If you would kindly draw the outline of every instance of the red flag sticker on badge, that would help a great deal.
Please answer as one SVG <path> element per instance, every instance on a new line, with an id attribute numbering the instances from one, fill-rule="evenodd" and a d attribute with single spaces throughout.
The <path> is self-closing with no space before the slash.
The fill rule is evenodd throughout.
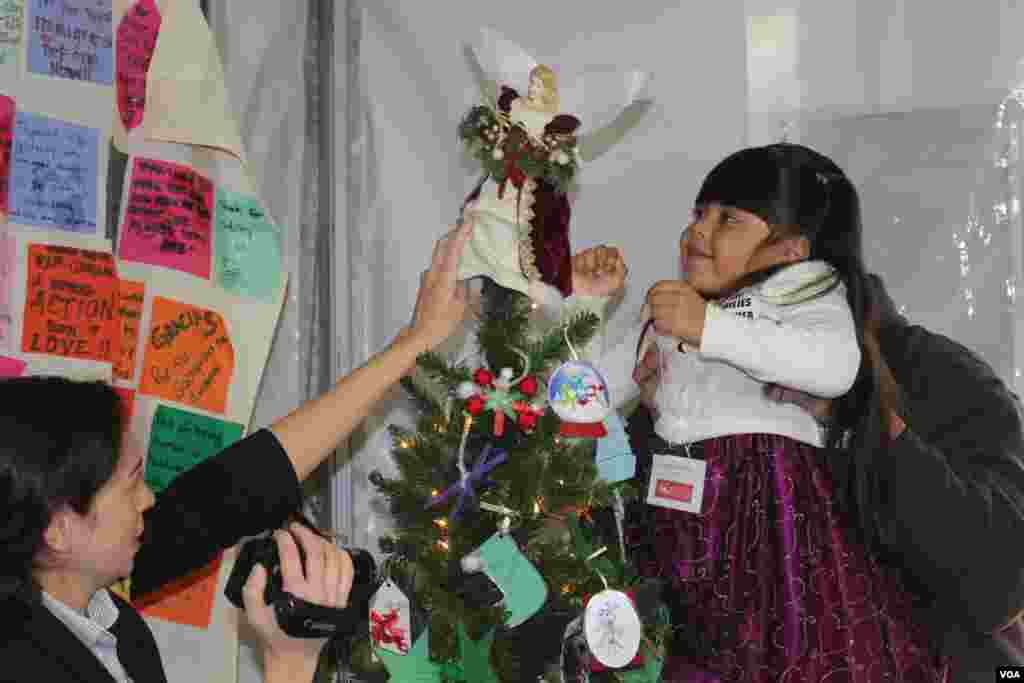
<path id="1" fill-rule="evenodd" d="M 691 484 L 681 483 L 665 480 L 658 480 L 656 490 L 656 496 L 682 502 L 690 502 L 692 497 L 693 487 Z"/>
<path id="2" fill-rule="evenodd" d="M 699 514 L 701 510 L 706 472 L 706 461 L 672 455 L 654 455 L 647 498 L 647 504 Z"/>

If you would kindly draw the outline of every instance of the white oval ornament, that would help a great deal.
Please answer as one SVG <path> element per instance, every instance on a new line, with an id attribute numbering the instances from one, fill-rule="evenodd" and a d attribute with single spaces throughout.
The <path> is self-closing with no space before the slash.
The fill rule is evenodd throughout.
<path id="1" fill-rule="evenodd" d="M 623 668 L 633 660 L 639 651 L 642 635 L 642 625 L 638 614 L 632 602 L 626 594 L 616 590 L 604 590 L 590 599 L 584 614 L 584 632 L 589 649 L 595 658 L 603 665 L 610 668 Z"/>

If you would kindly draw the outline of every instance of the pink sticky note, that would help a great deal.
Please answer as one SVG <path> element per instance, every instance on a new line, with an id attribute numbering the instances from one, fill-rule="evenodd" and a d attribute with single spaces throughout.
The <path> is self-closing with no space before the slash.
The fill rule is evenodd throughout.
<path id="1" fill-rule="evenodd" d="M 4 226 L 0 226 L 0 350 L 9 350 L 11 346 L 11 327 L 12 321 L 10 293 L 13 281 L 13 274 L 15 262 L 15 239 L 8 234 Z"/>
<path id="2" fill-rule="evenodd" d="M 8 200 L 11 153 L 15 120 L 15 101 L 9 97 L 0 95 L 0 214 L 8 214 Z"/>
<path id="3" fill-rule="evenodd" d="M 125 215 L 120 234 L 119 258 L 180 271 L 206 279 L 210 277 L 212 260 L 211 237 L 211 210 L 213 199 L 213 183 L 190 167 L 160 160 L 134 158 Z"/>
<path id="4" fill-rule="evenodd" d="M 121 119 L 126 129 L 130 131 L 142 123 L 144 112 L 147 74 L 161 24 L 161 16 L 153 0 L 138 0 L 125 14 L 117 28 L 117 99 Z"/>
<path id="5" fill-rule="evenodd" d="M 18 359 L 0 356 L 0 379 L 19 377 L 23 374 L 26 364 L 25 362 Z"/>

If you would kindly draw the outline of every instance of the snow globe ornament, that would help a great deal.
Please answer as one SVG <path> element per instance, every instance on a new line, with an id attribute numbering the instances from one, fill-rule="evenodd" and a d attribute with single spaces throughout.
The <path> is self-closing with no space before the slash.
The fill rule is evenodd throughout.
<path id="1" fill-rule="evenodd" d="M 585 361 L 574 359 L 561 364 L 549 378 L 547 396 L 549 404 L 561 420 L 560 435 L 573 438 L 599 438 L 608 434 L 602 420 L 611 412 L 611 403 L 606 381 L 595 366 Z"/>

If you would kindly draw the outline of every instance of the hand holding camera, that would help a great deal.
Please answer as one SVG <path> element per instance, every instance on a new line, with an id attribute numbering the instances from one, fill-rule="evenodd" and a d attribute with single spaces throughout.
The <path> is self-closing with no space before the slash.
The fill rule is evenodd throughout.
<path id="1" fill-rule="evenodd" d="M 368 601 L 374 588 L 376 568 L 372 556 L 361 550 L 340 550 L 306 523 L 293 523 L 287 531 L 279 530 L 273 536 L 251 540 L 243 546 L 224 592 L 232 603 L 245 609 L 250 620 L 271 648 L 275 642 L 295 638 L 316 641 L 310 644 L 318 651 L 325 638 L 351 636 L 366 619 Z"/>

